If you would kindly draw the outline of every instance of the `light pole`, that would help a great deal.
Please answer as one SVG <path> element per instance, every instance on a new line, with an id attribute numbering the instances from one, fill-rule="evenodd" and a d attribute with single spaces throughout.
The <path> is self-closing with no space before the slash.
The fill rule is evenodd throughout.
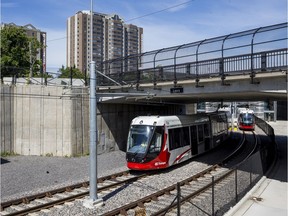
<path id="1" fill-rule="evenodd" d="M 103 200 L 98 198 L 97 193 L 97 106 L 96 83 L 96 71 L 95 64 L 96 64 L 93 60 L 93 0 L 91 0 L 90 25 L 90 50 L 91 54 L 90 61 L 90 96 L 89 101 L 90 99 L 90 143 L 89 150 L 90 154 L 89 158 L 90 160 L 89 164 L 90 172 L 89 171 L 90 178 L 90 182 L 89 199 L 84 201 L 83 205 L 89 208 L 93 208 L 99 206 L 103 204 Z"/>

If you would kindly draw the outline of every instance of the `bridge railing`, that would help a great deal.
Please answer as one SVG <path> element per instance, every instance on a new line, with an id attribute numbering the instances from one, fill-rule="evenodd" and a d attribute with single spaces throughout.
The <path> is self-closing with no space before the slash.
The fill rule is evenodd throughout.
<path id="1" fill-rule="evenodd" d="M 220 77 L 224 82 L 226 75 L 233 75 L 239 73 L 251 73 L 252 80 L 257 72 L 262 72 L 283 69 L 287 69 L 287 23 L 284 23 L 275 25 L 263 27 L 237 33 L 209 39 L 197 42 L 162 49 L 136 55 L 132 55 L 122 58 L 114 59 L 103 62 L 98 69 L 111 78 L 122 84 L 129 83 L 137 84 L 148 83 L 153 83 L 157 86 L 157 82 L 166 81 L 173 81 L 176 85 L 179 80 L 188 79 L 196 79 L 198 82 L 200 78 L 214 76 Z M 98 76 L 98 85 L 113 85 L 113 83 L 104 77 Z"/>

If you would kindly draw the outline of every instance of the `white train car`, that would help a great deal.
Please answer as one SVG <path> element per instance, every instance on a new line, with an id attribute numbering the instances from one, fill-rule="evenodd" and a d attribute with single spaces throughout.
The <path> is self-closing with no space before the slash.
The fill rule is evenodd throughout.
<path id="1" fill-rule="evenodd" d="M 253 110 L 245 109 L 246 110 L 241 110 L 241 111 L 238 117 L 238 128 L 241 130 L 254 130 L 255 128 L 255 119 L 254 112 Z"/>
<path id="2" fill-rule="evenodd" d="M 228 128 L 227 117 L 224 112 L 216 112 L 218 113 L 200 114 L 185 116 L 141 116 L 137 117 L 132 120 L 128 136 L 126 158 L 128 168 L 135 170 L 149 170 L 166 168 L 205 152 L 215 147 L 228 137 Z"/>

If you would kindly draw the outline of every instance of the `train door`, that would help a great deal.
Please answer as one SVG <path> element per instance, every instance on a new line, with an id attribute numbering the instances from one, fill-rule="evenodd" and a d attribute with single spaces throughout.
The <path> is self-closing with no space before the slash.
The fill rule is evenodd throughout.
<path id="1" fill-rule="evenodd" d="M 205 146 L 205 151 L 208 151 L 210 148 L 210 144 L 211 140 L 210 135 L 210 131 L 209 124 L 204 124 L 204 132 Z"/>
<path id="2" fill-rule="evenodd" d="M 191 155 L 197 155 L 198 153 L 198 140 L 197 127 L 195 124 L 194 126 L 190 126 L 190 131 L 191 147 Z"/>

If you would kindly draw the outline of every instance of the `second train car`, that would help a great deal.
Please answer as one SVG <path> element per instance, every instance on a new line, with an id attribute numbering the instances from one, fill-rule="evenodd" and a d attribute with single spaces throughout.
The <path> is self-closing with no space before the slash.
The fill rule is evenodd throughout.
<path id="1" fill-rule="evenodd" d="M 202 114 L 198 114 L 186 116 L 140 116 L 133 119 L 130 126 L 127 143 L 127 149 L 126 158 L 128 168 L 134 170 L 150 170 L 166 168 L 184 161 L 195 156 L 205 152 L 217 146 L 228 137 L 228 126 L 226 113 L 222 112 L 216 112 L 218 113 Z"/>
<path id="2" fill-rule="evenodd" d="M 255 128 L 255 118 L 253 110 L 248 110 L 250 109 L 242 111 L 241 112 L 239 115 L 238 120 L 238 126 L 240 130 L 254 130 Z"/>

